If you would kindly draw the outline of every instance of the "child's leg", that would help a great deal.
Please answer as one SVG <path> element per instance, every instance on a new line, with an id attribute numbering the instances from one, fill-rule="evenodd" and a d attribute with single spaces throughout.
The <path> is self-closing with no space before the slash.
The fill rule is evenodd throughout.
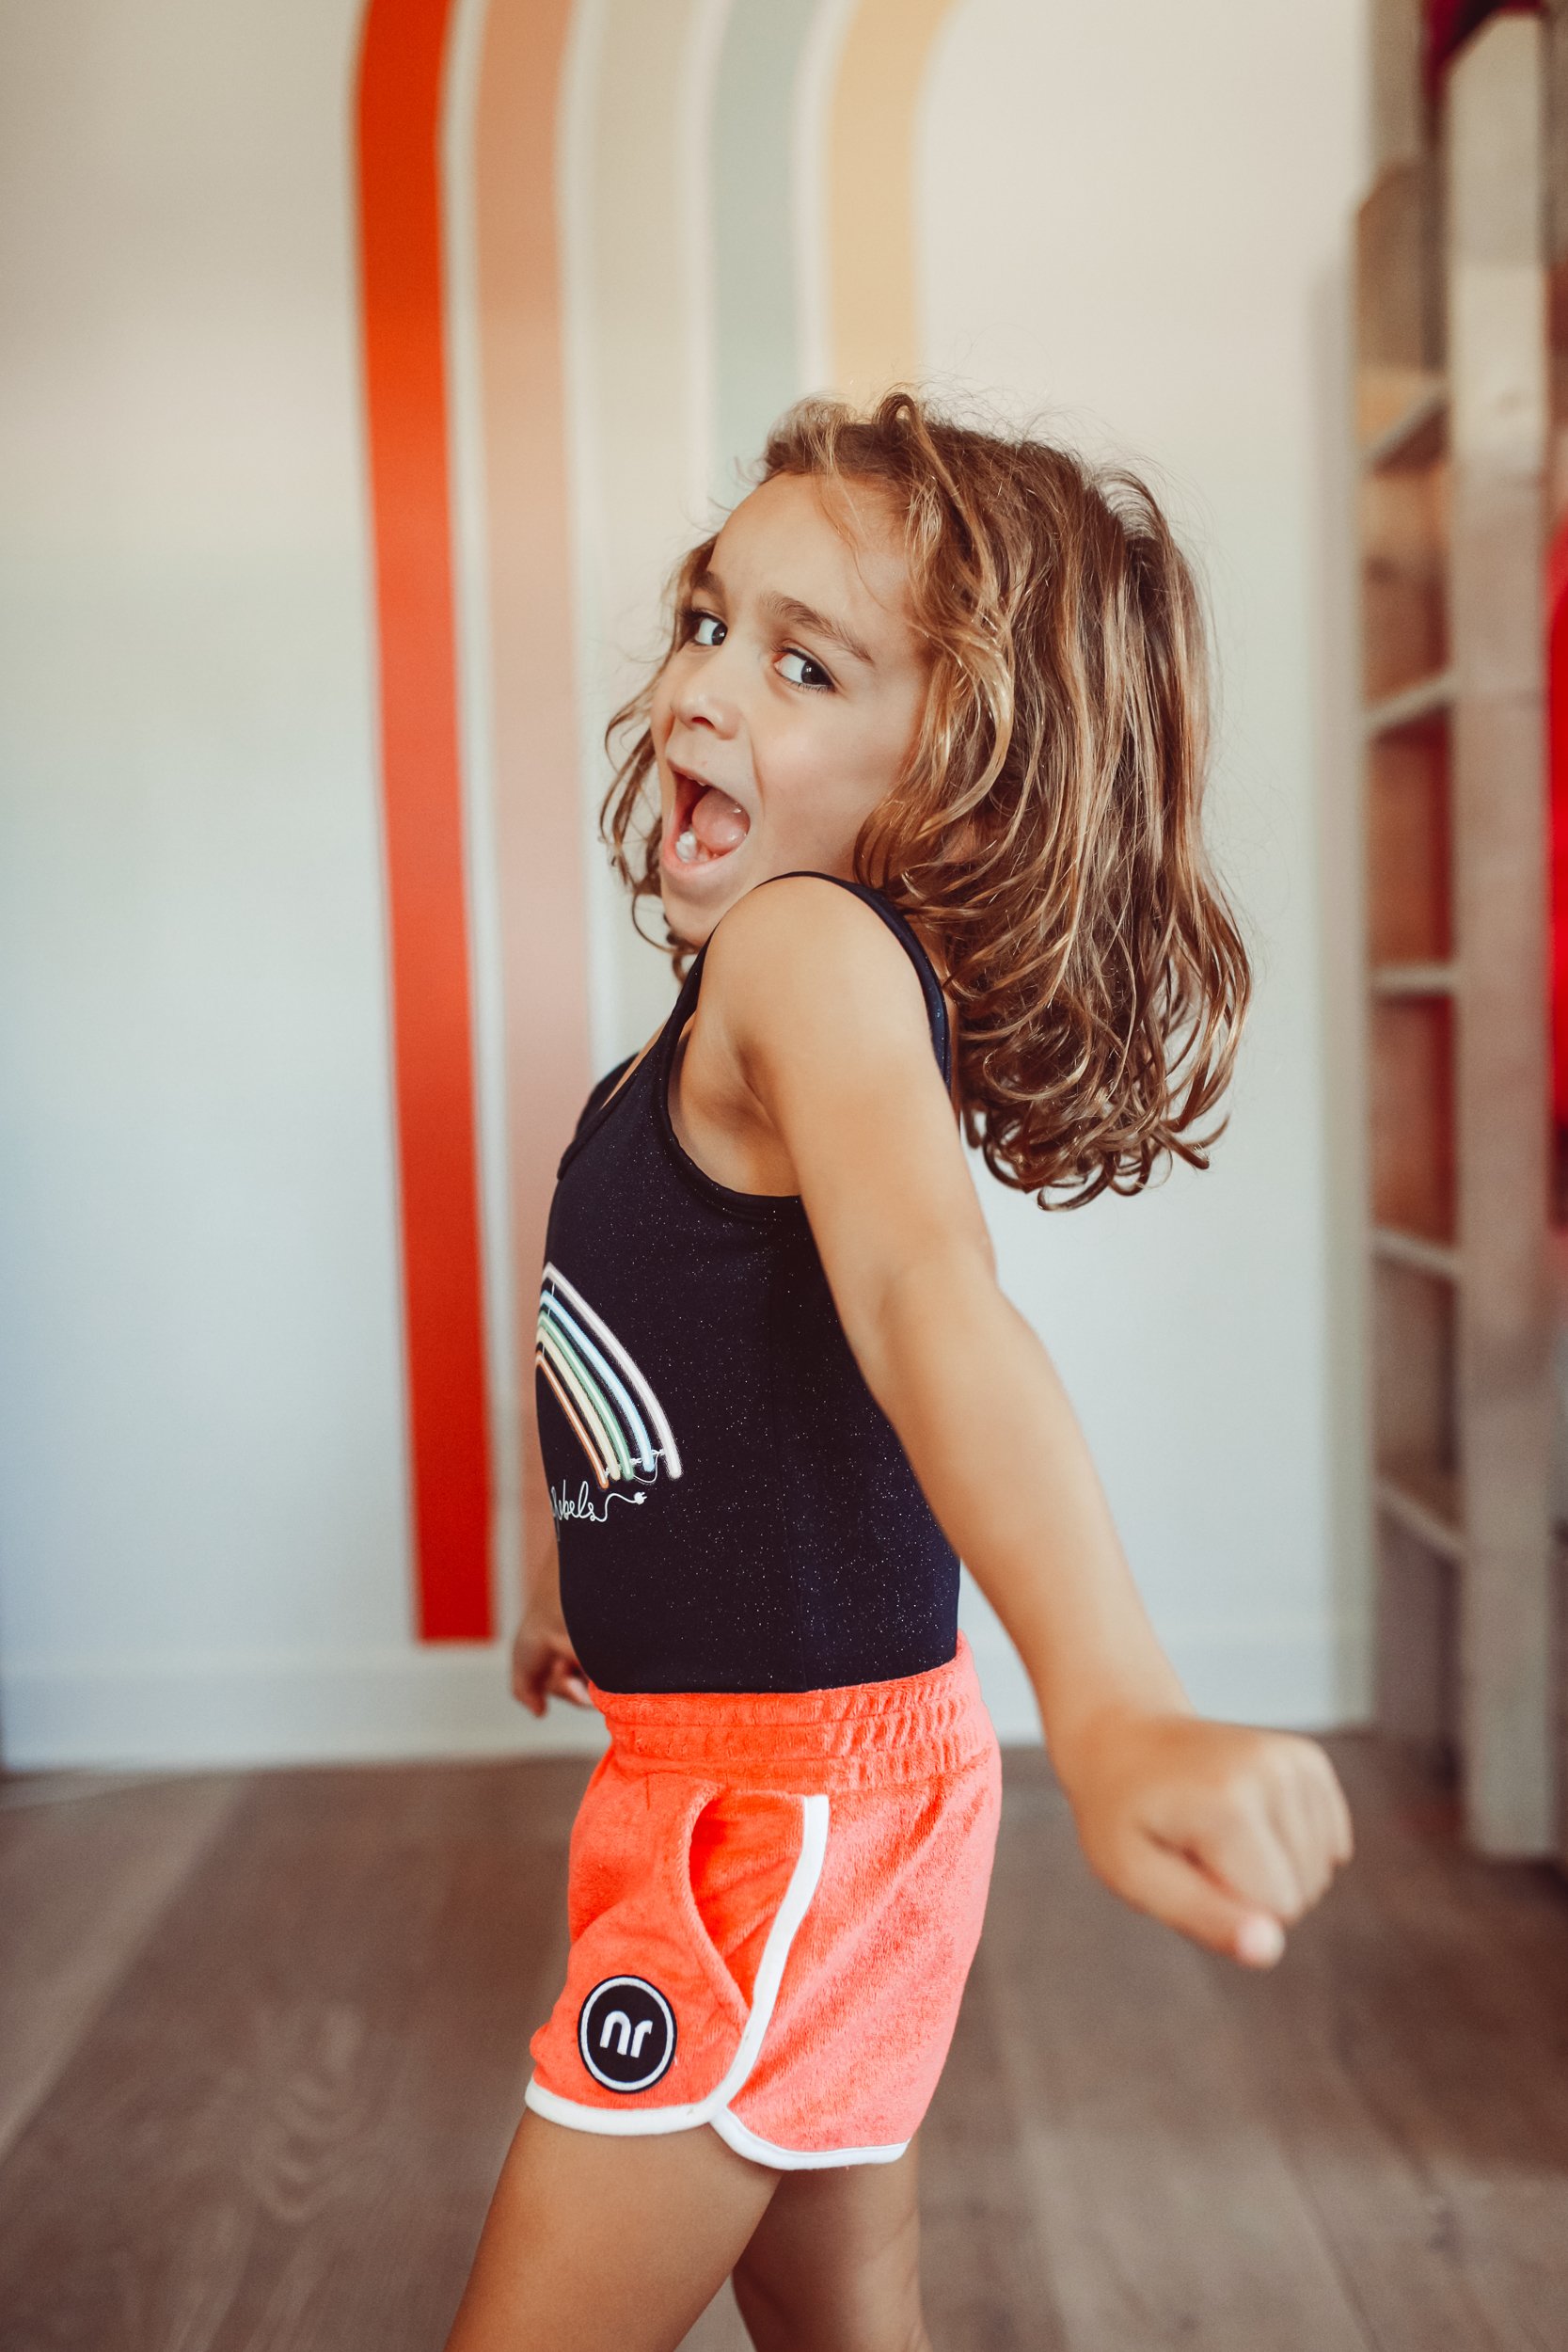
<path id="1" fill-rule="evenodd" d="M 784 2173 L 734 2273 L 735 2295 L 756 2352 L 930 2352 L 920 2306 L 916 2146 L 896 2162 Z"/>
<path id="2" fill-rule="evenodd" d="M 737 2156 L 706 2127 L 648 2137 L 609 2137 L 564 2128 L 528 2111 L 519 2124 L 493 2199 L 447 2352 L 672 2352 L 722 2283 L 752 2235 L 780 2179 L 778 2173 Z"/>

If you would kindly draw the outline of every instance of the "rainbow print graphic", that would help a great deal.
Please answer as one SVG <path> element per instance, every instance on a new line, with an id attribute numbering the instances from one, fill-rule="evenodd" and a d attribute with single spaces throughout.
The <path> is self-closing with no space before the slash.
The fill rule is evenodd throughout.
<path id="1" fill-rule="evenodd" d="M 572 1425 L 602 1490 L 623 1478 L 648 1482 L 657 1476 L 660 1460 L 672 1479 L 681 1476 L 680 1454 L 658 1399 L 626 1350 L 572 1284 L 550 1263 L 546 1264 L 538 1315 L 535 1361 Z"/>

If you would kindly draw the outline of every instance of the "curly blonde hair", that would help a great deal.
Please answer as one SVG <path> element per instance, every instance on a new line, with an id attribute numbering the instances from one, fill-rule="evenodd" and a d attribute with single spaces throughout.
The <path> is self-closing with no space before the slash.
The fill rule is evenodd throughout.
<path id="1" fill-rule="evenodd" d="M 756 480 L 791 475 L 879 487 L 903 526 L 910 616 L 930 657 L 924 714 L 905 772 L 859 832 L 853 870 L 902 910 L 944 970 L 955 1011 L 958 1084 L 965 1136 L 998 1179 L 1051 1207 L 1080 1206 L 1105 1189 L 1135 1194 L 1173 1154 L 1200 1168 L 1228 1119 L 1195 1135 L 1229 1083 L 1252 985 L 1246 948 L 1201 842 L 1200 809 L 1209 749 L 1209 661 L 1201 600 L 1193 572 L 1147 485 L 1126 469 L 1096 467 L 1058 445 L 953 421 L 912 389 L 895 389 L 867 412 L 827 398 L 800 402 L 773 428 Z M 636 730 L 602 804 L 601 830 L 635 901 L 658 894 L 658 824 L 642 793 L 655 758 L 647 724 L 652 679 L 611 718 L 606 747 Z M 677 567 L 673 646 L 692 583 L 712 554 L 709 537 Z M 678 973 L 691 952 L 666 933 Z"/>

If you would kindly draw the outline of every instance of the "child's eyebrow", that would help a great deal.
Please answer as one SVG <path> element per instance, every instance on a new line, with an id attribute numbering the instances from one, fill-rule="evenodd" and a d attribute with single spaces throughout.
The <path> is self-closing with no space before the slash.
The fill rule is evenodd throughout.
<path id="1" fill-rule="evenodd" d="M 875 667 L 874 656 L 844 625 L 797 598 L 770 593 L 760 599 L 765 610 L 781 627 L 801 630 L 826 639 L 855 660 L 868 667 Z"/>

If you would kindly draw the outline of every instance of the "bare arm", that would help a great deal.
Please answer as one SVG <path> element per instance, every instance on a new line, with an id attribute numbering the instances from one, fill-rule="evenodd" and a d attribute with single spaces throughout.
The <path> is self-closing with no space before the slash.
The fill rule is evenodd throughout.
<path id="1" fill-rule="evenodd" d="M 1328 1759 L 1312 1740 L 1199 1719 L 1159 1645 L 1139 1597 L 1077 1420 L 1045 1347 L 998 1288 L 989 1233 L 930 1047 L 920 988 L 903 952 L 865 908 L 819 882 L 783 881 L 742 900 L 713 937 L 702 1003 L 714 1016 L 708 1058 L 728 1056 L 792 1167 L 847 1335 L 869 1386 L 895 1427 L 937 1516 L 1015 1642 L 1036 1691 L 1048 1740 L 1091 1863 L 1128 1899 L 1235 1956 L 1263 1962 L 1278 1956 L 1279 1927 L 1314 1902 L 1351 1847 L 1348 1811 Z"/>

